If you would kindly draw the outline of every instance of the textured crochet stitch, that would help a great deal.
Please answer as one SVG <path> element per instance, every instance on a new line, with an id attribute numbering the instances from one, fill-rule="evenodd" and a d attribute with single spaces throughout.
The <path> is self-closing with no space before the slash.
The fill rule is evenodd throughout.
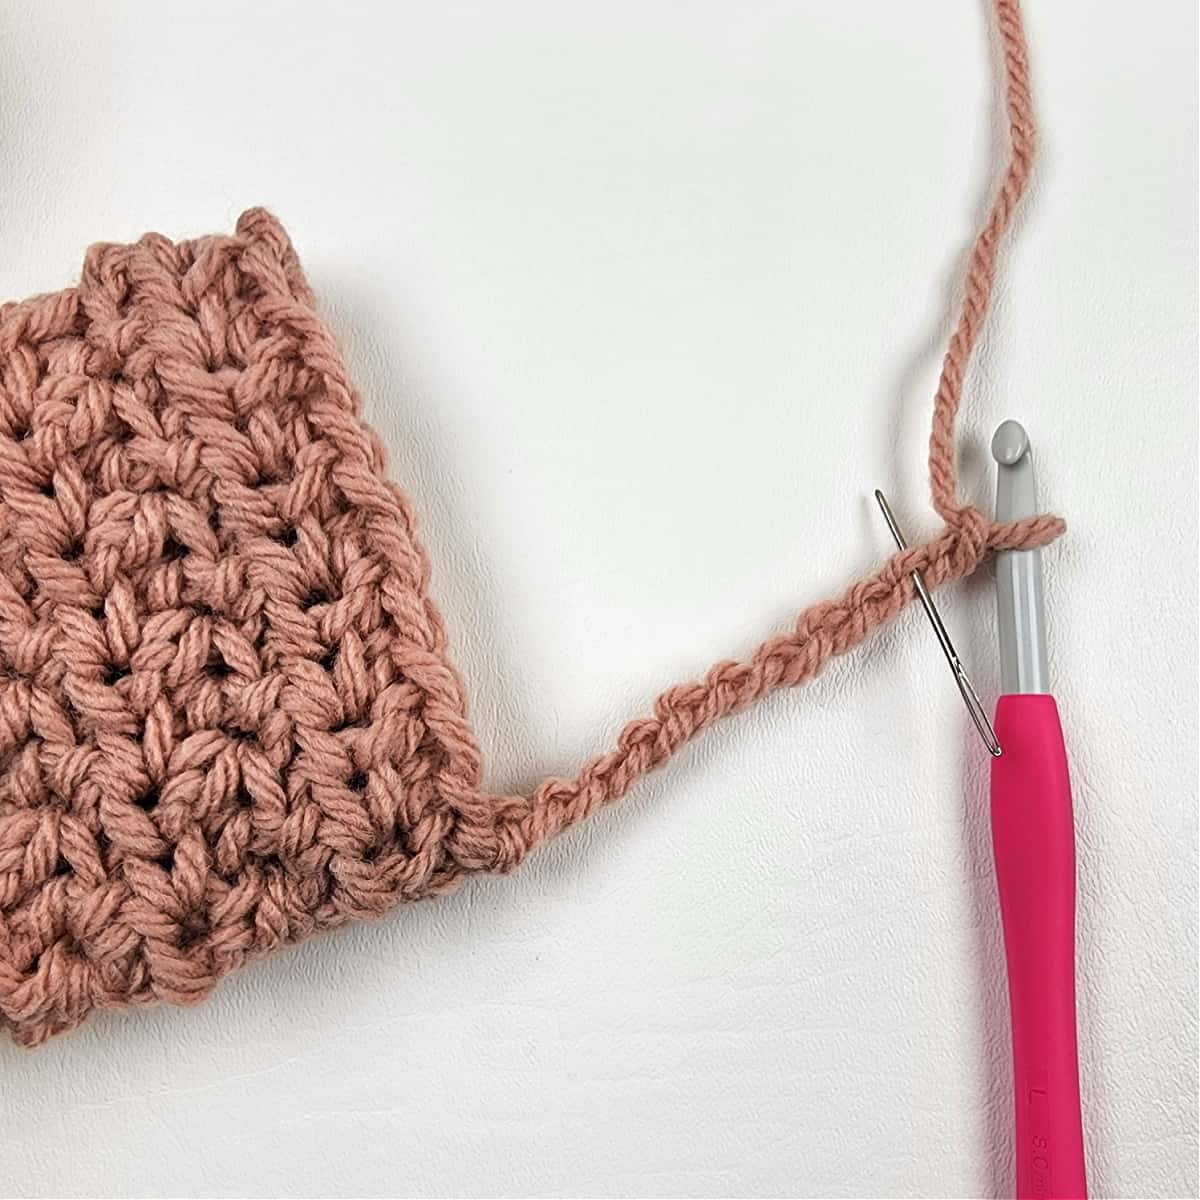
<path id="1" fill-rule="evenodd" d="M 427 595 L 428 567 L 407 496 L 386 477 L 381 442 L 359 419 L 356 395 L 282 226 L 261 208 L 243 214 L 235 234 L 174 243 L 159 235 L 90 249 L 78 287 L 0 308 L 0 1024 L 29 1046 L 76 1025 L 97 1007 L 198 1000 L 235 967 L 322 930 L 450 889 L 471 871 L 512 869 L 532 847 L 617 797 L 706 726 L 779 687 L 801 683 L 911 601 L 914 568 L 931 587 L 972 572 L 991 549 L 1045 544 L 1062 528 L 1055 517 L 997 526 L 955 498 L 953 426 L 965 370 L 991 291 L 997 244 L 1025 182 L 1034 145 L 1023 40 L 1013 0 L 998 0 L 1013 156 L 969 266 L 965 304 L 938 389 L 930 458 L 934 502 L 946 525 L 936 538 L 895 557 L 836 599 L 806 609 L 791 630 L 764 643 L 748 661 L 718 663 L 702 681 L 673 688 L 573 780 L 549 779 L 527 796 L 493 796 L 482 787 L 480 758 L 438 613 Z"/>

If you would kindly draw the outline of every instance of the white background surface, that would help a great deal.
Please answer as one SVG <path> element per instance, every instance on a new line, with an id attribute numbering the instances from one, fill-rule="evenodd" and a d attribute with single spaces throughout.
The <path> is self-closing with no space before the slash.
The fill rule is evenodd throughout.
<path id="1" fill-rule="evenodd" d="M 967 248 L 1003 145 L 982 3 L 706 3 L 0 4 L 0 295 L 14 298 L 72 283 L 88 242 L 228 230 L 243 206 L 270 205 L 289 228 L 402 482 L 411 490 L 494 786 L 529 787 L 546 772 L 571 772 L 659 690 L 785 626 L 793 612 L 879 562 L 889 547 L 869 489 L 884 486 L 913 536 L 933 530 L 923 472 L 929 403 Z M 95 1017 L 83 1031 L 32 1053 L 0 1044 L 0 1188 L 11 1194 L 1004 1195 L 1012 1180 L 1007 1013 L 987 822 L 986 767 L 924 619 L 915 609 L 811 687 L 772 699 L 712 732 L 618 807 L 501 878 L 314 942 L 228 980 L 203 1008 Z M 1028 16 L 1045 147 L 969 389 L 962 453 L 970 496 L 991 503 L 985 439 L 1000 418 L 1020 417 L 1033 434 L 1045 504 L 1067 516 L 1071 533 L 1047 555 L 1053 661 L 1075 777 L 1079 852 L 1081 1065 L 1094 1196 L 1197 1194 L 1196 1005 L 1196 15 L 1193 0 L 1079 6 L 1031 0 Z M 985 695 L 997 689 L 990 586 L 983 576 L 940 597 Z"/>

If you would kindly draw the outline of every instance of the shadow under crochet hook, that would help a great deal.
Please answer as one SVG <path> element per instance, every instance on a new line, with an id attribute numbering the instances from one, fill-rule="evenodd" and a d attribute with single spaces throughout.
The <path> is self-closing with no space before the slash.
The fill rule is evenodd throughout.
<path id="1" fill-rule="evenodd" d="M 983 705 L 955 649 L 945 625 L 919 572 L 913 571 L 911 575 L 917 594 L 934 630 L 971 718 L 990 754 L 996 759 L 1002 754 L 1001 746 Z M 874 495 L 898 548 L 903 551 L 908 548 L 889 504 L 881 490 L 876 489 Z"/>

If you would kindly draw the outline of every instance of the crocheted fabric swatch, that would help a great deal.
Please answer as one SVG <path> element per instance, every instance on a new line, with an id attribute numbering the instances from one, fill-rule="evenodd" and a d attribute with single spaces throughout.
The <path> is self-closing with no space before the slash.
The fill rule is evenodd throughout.
<path id="1" fill-rule="evenodd" d="M 195 999 L 248 956 L 451 886 L 488 843 L 496 817 L 478 798 L 479 765 L 438 615 L 424 594 L 428 571 L 405 495 L 384 478 L 380 442 L 356 417 L 357 401 L 283 229 L 261 209 L 242 217 L 236 235 L 178 244 L 152 234 L 133 246 L 94 246 L 78 287 L 4 310 L 0 327 L 0 659 L 5 669 L 0 721 L 0 1015 L 25 1042 L 73 1025 L 96 1004 Z"/>
<path id="2" fill-rule="evenodd" d="M 991 548 L 1044 544 L 1062 528 L 1053 517 L 1000 527 L 955 502 L 953 423 L 965 368 L 990 292 L 996 244 L 1023 185 L 1033 147 L 1022 40 L 1014 0 L 999 0 L 1014 158 L 970 266 L 967 300 L 938 393 L 931 458 L 935 505 L 947 523 L 939 537 L 894 558 L 837 600 L 814 606 L 744 663 L 718 663 L 703 681 L 672 689 L 573 780 L 549 779 L 527 797 L 486 794 L 459 677 L 447 658 L 442 622 L 426 593 L 428 569 L 407 497 L 386 478 L 380 441 L 358 418 L 358 401 L 283 228 L 261 208 L 242 215 L 235 236 L 92 247 L 78 287 L 0 308 L 0 1023 L 27 1046 L 76 1025 L 98 1006 L 196 1001 L 241 963 L 351 919 L 378 916 L 397 903 L 445 892 L 470 871 L 511 869 L 531 847 L 617 797 L 706 726 L 780 686 L 799 683 L 911 601 L 914 568 L 933 586 L 972 571 Z"/>

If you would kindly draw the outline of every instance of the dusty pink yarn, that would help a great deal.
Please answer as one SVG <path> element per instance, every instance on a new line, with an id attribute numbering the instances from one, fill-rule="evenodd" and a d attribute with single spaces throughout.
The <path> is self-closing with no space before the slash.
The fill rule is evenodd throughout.
<path id="1" fill-rule="evenodd" d="M 1016 0 L 997 0 L 1013 157 L 969 268 L 964 308 L 939 383 L 929 457 L 934 503 L 946 523 L 940 536 L 893 559 L 837 599 L 805 609 L 790 632 L 765 642 L 747 663 L 721 662 L 702 681 L 673 688 L 573 780 L 549 779 L 528 796 L 489 795 L 439 616 L 427 596 L 428 569 L 407 497 L 386 478 L 380 441 L 358 419 L 358 401 L 282 227 L 261 208 L 243 214 L 235 235 L 173 244 L 159 235 L 90 250 L 78 287 L 0 308 L 0 1023 L 27 1046 L 78 1024 L 97 1006 L 196 1001 L 241 963 L 333 926 L 452 888 L 470 871 L 512 869 L 532 847 L 618 797 L 703 728 L 779 687 L 801 683 L 911 601 L 913 568 L 933 587 L 972 572 L 991 549 L 1045 544 L 1063 527 L 1055 517 L 999 526 L 956 500 L 953 425 L 967 363 L 990 297 L 997 246 L 1028 175 L 1034 138 L 1024 46 Z"/>

